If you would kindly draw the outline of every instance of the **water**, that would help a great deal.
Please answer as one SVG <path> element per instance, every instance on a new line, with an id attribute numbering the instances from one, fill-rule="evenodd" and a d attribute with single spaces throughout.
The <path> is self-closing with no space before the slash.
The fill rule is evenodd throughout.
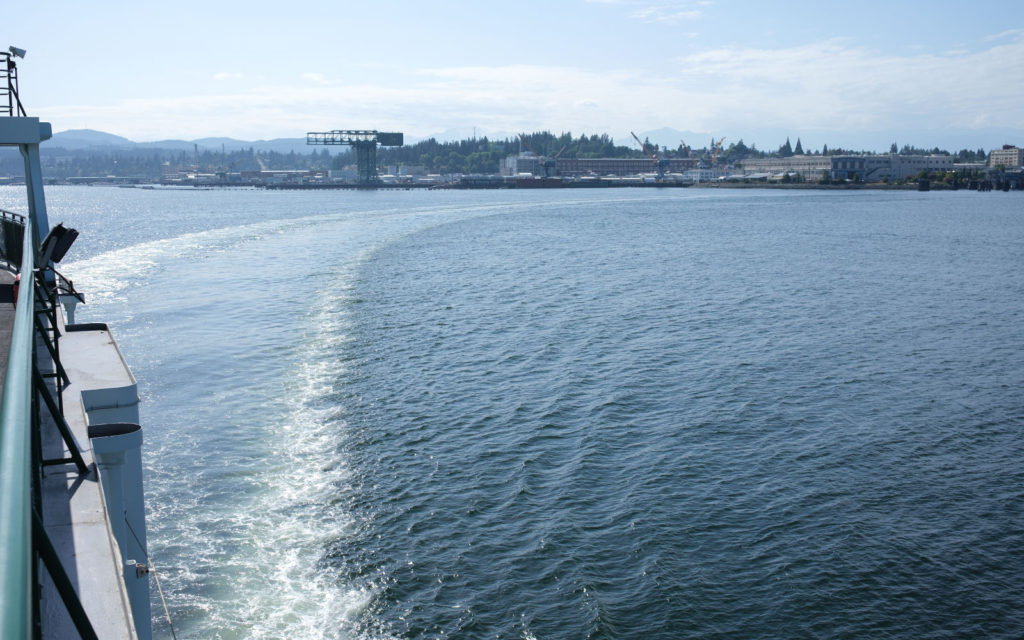
<path id="1" fill-rule="evenodd" d="M 179 638 L 511 638 L 1020 637 L 1024 631 L 1024 222 L 1019 194 L 671 190 L 335 193 L 52 188 L 47 192 L 51 216 L 83 231 L 62 268 L 88 296 L 79 320 L 109 320 L 141 386 L 151 547 Z M 17 209 L 20 190 L 3 188 L 0 207 Z"/>

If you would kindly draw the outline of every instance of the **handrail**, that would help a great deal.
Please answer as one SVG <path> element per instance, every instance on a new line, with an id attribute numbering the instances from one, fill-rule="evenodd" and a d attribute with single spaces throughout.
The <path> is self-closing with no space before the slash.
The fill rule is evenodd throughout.
<path id="1" fill-rule="evenodd" d="M 34 253 L 31 249 L 32 230 L 30 221 L 26 219 L 20 273 L 26 276 L 21 279 L 11 336 L 11 341 L 2 398 L 0 402 L 0 546 L 0 635 L 4 638 L 32 638 L 32 604 L 32 546 L 31 409 L 34 336 L 33 332 L 34 298 Z"/>
<path id="2" fill-rule="evenodd" d="M 76 290 L 72 281 L 62 274 L 53 269 L 55 280 L 56 293 L 61 296 L 71 296 L 83 303 L 85 302 L 84 295 Z M 68 323 L 72 322 L 69 318 Z"/>

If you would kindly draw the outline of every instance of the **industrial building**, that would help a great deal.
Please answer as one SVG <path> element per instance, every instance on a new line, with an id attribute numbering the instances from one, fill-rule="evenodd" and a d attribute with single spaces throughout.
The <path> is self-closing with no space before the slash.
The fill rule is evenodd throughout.
<path id="1" fill-rule="evenodd" d="M 835 180 L 859 180 L 867 182 L 898 181 L 914 177 L 922 171 L 935 172 L 956 171 L 955 158 L 949 155 L 849 154 L 828 156 L 814 155 L 798 155 L 787 157 L 752 158 L 739 161 L 734 175 L 772 179 L 786 175 L 799 176 L 806 181 L 817 181 L 825 177 Z M 659 172 L 659 167 L 664 173 L 683 174 L 685 181 L 697 182 L 715 179 L 716 172 L 696 177 L 697 160 L 692 158 L 669 158 L 656 161 L 650 158 L 548 158 L 529 152 L 507 157 L 502 162 L 500 170 L 502 176 L 558 176 L 562 177 L 611 176 L 632 176 Z M 1018 166 L 1020 149 L 992 151 L 994 157 L 1004 158 L 1005 166 Z"/>
<path id="2" fill-rule="evenodd" d="M 783 158 L 774 157 L 746 159 L 738 162 L 737 164 L 742 173 L 748 175 L 757 174 L 780 175 L 784 174 L 799 175 L 806 181 L 818 181 L 822 176 L 824 172 L 832 172 L 832 157 L 828 156 L 797 155 Z"/>
<path id="3" fill-rule="evenodd" d="M 756 158 L 743 160 L 738 163 L 744 174 L 797 175 L 808 181 L 816 181 L 826 175 L 831 179 L 858 179 L 867 182 L 876 182 L 884 180 L 902 180 L 913 177 L 922 171 L 937 172 L 954 171 L 955 157 L 947 155 L 906 155 L 892 154 L 866 155 L 847 155 L 821 156 L 801 155 L 782 158 Z"/>
<path id="4" fill-rule="evenodd" d="M 1018 168 L 1024 165 L 1024 149 L 1009 145 L 1004 145 L 1002 149 L 992 150 L 989 155 L 989 166 L 994 168 L 998 165 L 1002 165 L 1005 169 Z"/>
<path id="5" fill-rule="evenodd" d="M 566 177 L 601 176 L 630 176 L 647 173 L 657 173 L 660 164 L 649 158 L 546 158 L 530 152 L 525 152 L 517 155 L 507 157 L 501 162 L 500 173 L 504 176 L 515 176 L 526 174 L 537 176 L 556 175 Z M 694 168 L 697 160 L 690 158 L 671 158 L 659 161 L 668 165 L 663 168 L 668 172 L 681 173 Z"/>

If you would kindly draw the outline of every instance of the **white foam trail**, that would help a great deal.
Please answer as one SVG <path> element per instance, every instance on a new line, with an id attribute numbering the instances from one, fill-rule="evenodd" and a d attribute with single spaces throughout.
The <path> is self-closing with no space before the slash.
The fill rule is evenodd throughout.
<path id="1" fill-rule="evenodd" d="M 370 581 L 345 583 L 322 566 L 323 550 L 358 525 L 340 508 L 327 508 L 350 477 L 344 458 L 346 424 L 329 400 L 341 375 L 338 355 L 346 351 L 352 328 L 345 309 L 353 293 L 356 272 L 373 250 L 401 236 L 440 224 L 511 208 L 504 203 L 457 208 L 438 207 L 353 214 L 343 213 L 265 222 L 198 232 L 131 246 L 67 265 L 66 274 L 80 283 L 94 306 L 123 305 L 122 314 L 129 316 L 139 299 L 131 295 L 133 286 L 158 281 L 171 282 L 174 267 L 188 264 L 191 276 L 201 275 L 207 259 L 223 267 L 236 255 L 272 256 L 278 250 L 299 247 L 322 260 L 303 273 L 325 278 L 322 297 L 310 300 L 300 325 L 307 328 L 283 345 L 280 356 L 290 363 L 278 389 L 251 413 L 255 422 L 238 436 L 259 460 L 238 473 L 239 496 L 224 499 L 222 487 L 209 487 L 200 467 L 175 476 L 177 470 L 160 469 L 159 452 L 153 451 L 155 483 L 147 485 L 147 494 L 161 496 L 168 504 L 150 504 L 156 526 L 166 537 L 150 541 L 169 557 L 154 559 L 178 581 L 163 579 L 172 606 L 187 618 L 187 632 L 196 637 L 309 638 L 349 638 L 360 616 L 378 594 Z M 203 453 L 204 433 L 164 435 L 165 447 L 183 447 L 179 450 Z M 368 632 L 376 639 L 388 637 L 387 630 Z"/>
<path id="2" fill-rule="evenodd" d="M 189 233 L 174 237 L 142 243 L 100 254 L 87 259 L 72 262 L 62 266 L 62 271 L 69 279 L 79 282 L 97 303 L 124 301 L 124 293 L 130 286 L 144 281 L 155 270 L 164 268 L 175 261 L 200 257 L 211 252 L 221 251 L 240 243 L 257 240 L 295 222 L 288 220 L 275 220 L 236 227 L 229 227 Z"/>
<path id="3" fill-rule="evenodd" d="M 255 555 L 253 571 L 248 572 L 241 587 L 247 590 L 243 606 L 251 625 L 250 638 L 287 638 L 332 639 L 350 637 L 359 614 L 371 603 L 377 592 L 370 582 L 342 585 L 321 563 L 323 550 L 356 526 L 350 514 L 326 508 L 351 475 L 343 457 L 346 423 L 337 417 L 337 408 L 323 401 L 334 393 L 336 382 L 344 373 L 337 359 L 349 341 L 345 302 L 350 298 L 354 268 L 362 259 L 354 255 L 351 263 L 333 276 L 328 297 L 309 313 L 309 332 L 304 338 L 284 394 L 286 406 L 285 418 L 274 437 L 272 469 L 267 472 L 267 487 L 254 499 L 246 526 L 251 529 Z"/>
<path id="4" fill-rule="evenodd" d="M 415 209 L 393 209 L 354 213 L 348 212 L 304 216 L 194 232 L 169 238 L 146 242 L 107 252 L 85 259 L 63 264 L 61 270 L 69 278 L 86 286 L 96 302 L 123 301 L 123 293 L 133 284 L 142 282 L 154 270 L 163 268 L 174 261 L 200 257 L 211 252 L 221 251 L 237 244 L 258 240 L 267 235 L 281 232 L 291 228 L 303 228 L 346 220 L 364 220 L 398 215 L 409 218 L 418 217 L 428 220 L 441 213 L 456 219 L 468 217 L 492 211 L 504 211 L 536 208 L 537 203 L 495 203 L 455 207 L 449 206 L 420 207 Z M 589 203 L 581 200 L 561 202 L 562 207 Z M 419 224 L 409 230 L 429 225 Z M 620 199 L 625 203 L 632 199 Z"/>

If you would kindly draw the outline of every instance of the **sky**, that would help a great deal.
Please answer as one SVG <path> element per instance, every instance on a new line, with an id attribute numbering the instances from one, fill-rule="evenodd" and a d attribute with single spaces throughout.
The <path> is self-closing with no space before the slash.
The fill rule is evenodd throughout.
<path id="1" fill-rule="evenodd" d="M 960 150 L 1024 144 L 1024 16 L 1018 0 L 912 2 L 908 0 L 776 2 L 732 0 L 535 0 L 455 2 L 446 0 L 337 1 L 95 2 L 38 0 L 5 6 L 0 47 L 14 45 L 28 51 L 18 65 L 22 100 L 30 114 L 52 123 L 54 131 L 89 128 L 143 141 L 228 137 L 246 140 L 303 137 L 308 130 L 367 129 L 404 132 L 408 138 L 504 137 L 519 132 L 609 133 L 620 145 L 631 141 L 629 131 L 678 130 L 664 133 L 701 148 L 714 136 L 774 150 L 788 138 L 805 146 L 887 151 L 890 143 Z"/>

